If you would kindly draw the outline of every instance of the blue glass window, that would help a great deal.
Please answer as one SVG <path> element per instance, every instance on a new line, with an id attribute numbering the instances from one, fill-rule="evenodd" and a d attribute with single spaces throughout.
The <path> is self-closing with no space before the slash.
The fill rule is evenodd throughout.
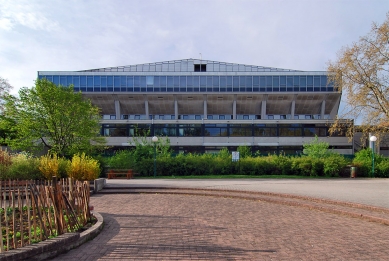
<path id="1" fill-rule="evenodd" d="M 146 85 L 149 86 L 153 86 L 154 84 L 154 77 L 152 76 L 146 76 Z"/>
<path id="2" fill-rule="evenodd" d="M 225 89 L 227 86 L 227 80 L 226 76 L 220 76 L 220 88 L 223 89 L 221 88 Z"/>
<path id="3" fill-rule="evenodd" d="M 80 76 L 80 87 L 86 87 L 87 83 L 86 76 Z"/>
<path id="4" fill-rule="evenodd" d="M 265 88 L 266 86 L 266 77 L 264 76 L 260 76 L 260 86 L 261 88 Z"/>
<path id="5" fill-rule="evenodd" d="M 173 77 L 174 81 L 174 87 L 179 87 L 179 76 L 175 76 Z"/>
<path id="6" fill-rule="evenodd" d="M 41 76 L 41 78 L 46 78 L 48 81 L 53 82 L 53 76 Z"/>
<path id="7" fill-rule="evenodd" d="M 167 76 L 167 87 L 169 88 L 173 88 L 173 76 Z"/>
<path id="8" fill-rule="evenodd" d="M 134 87 L 133 80 L 134 77 L 132 76 L 127 76 L 127 87 L 132 88 Z"/>
<path id="9" fill-rule="evenodd" d="M 300 87 L 306 87 L 307 83 L 306 80 L 306 76 L 300 76 Z"/>
<path id="10" fill-rule="evenodd" d="M 107 77 L 105 76 L 101 76 L 101 87 L 107 87 Z"/>
<path id="11" fill-rule="evenodd" d="M 66 76 L 67 81 L 67 85 L 69 85 L 73 84 L 73 80 L 72 82 L 73 79 L 72 78 L 74 77 L 70 76 Z"/>
<path id="12" fill-rule="evenodd" d="M 101 85 L 100 76 L 94 76 L 94 86 L 96 87 L 100 87 Z"/>
<path id="13" fill-rule="evenodd" d="M 122 87 L 126 87 L 126 76 L 120 76 L 120 86 Z"/>
<path id="14" fill-rule="evenodd" d="M 307 87 L 313 87 L 313 76 L 307 76 Z"/>
<path id="15" fill-rule="evenodd" d="M 279 76 L 273 76 L 273 92 L 278 92 L 280 90 L 279 85 Z"/>
<path id="16" fill-rule="evenodd" d="M 142 88 L 146 87 L 146 76 L 141 76 L 140 79 L 141 87 L 144 87 Z"/>
<path id="17" fill-rule="evenodd" d="M 193 78 L 194 77 L 190 76 L 185 77 L 187 78 L 187 87 L 193 87 Z"/>
<path id="18" fill-rule="evenodd" d="M 166 87 L 167 85 L 167 77 L 165 76 L 160 76 L 160 86 L 162 87 Z"/>
<path id="19" fill-rule="evenodd" d="M 93 92 L 93 76 L 87 76 L 87 91 L 89 92 Z"/>
<path id="20" fill-rule="evenodd" d="M 78 76 L 74 76 L 73 79 L 73 83 L 75 87 L 79 88 L 80 86 L 80 77 Z"/>
<path id="21" fill-rule="evenodd" d="M 53 82 L 54 84 L 59 85 L 59 76 L 53 76 Z"/>
<path id="22" fill-rule="evenodd" d="M 205 88 L 206 86 L 207 80 L 205 76 L 200 76 L 200 91 L 202 92 L 206 90 Z"/>
<path id="23" fill-rule="evenodd" d="M 66 76 L 60 76 L 60 85 L 65 86 L 67 86 L 67 81 Z"/>
<path id="24" fill-rule="evenodd" d="M 286 87 L 286 76 L 280 76 L 280 87 Z"/>
<path id="25" fill-rule="evenodd" d="M 253 87 L 259 87 L 259 76 L 253 76 Z"/>
<path id="26" fill-rule="evenodd" d="M 140 86 L 140 77 L 138 76 L 134 76 L 134 87 L 139 88 Z"/>
<path id="27" fill-rule="evenodd" d="M 212 76 L 207 76 L 207 87 L 212 87 Z"/>
<path id="28" fill-rule="evenodd" d="M 113 87 L 113 76 L 107 76 L 107 87 Z"/>
<path id="29" fill-rule="evenodd" d="M 326 87 L 327 85 L 327 76 L 322 76 L 320 77 L 321 81 L 321 87 Z"/>
<path id="30" fill-rule="evenodd" d="M 159 76 L 154 76 L 154 87 L 160 87 L 160 80 Z"/>
<path id="31" fill-rule="evenodd" d="M 245 90 L 246 84 L 246 76 L 240 76 L 239 79 L 240 77 L 239 82 L 240 90 Z"/>
<path id="32" fill-rule="evenodd" d="M 252 76 L 246 76 L 246 91 L 251 92 L 252 90 Z"/>
<path id="33" fill-rule="evenodd" d="M 187 85 L 187 81 L 186 76 L 180 76 L 180 87 L 185 89 Z"/>
<path id="34" fill-rule="evenodd" d="M 293 86 L 295 87 L 299 87 L 300 85 L 300 77 L 298 76 L 294 76 L 293 79 Z"/>
<path id="35" fill-rule="evenodd" d="M 114 76 L 114 87 L 120 87 L 120 76 Z"/>
<path id="36" fill-rule="evenodd" d="M 320 87 L 320 76 L 314 76 L 314 87 Z"/>
<path id="37" fill-rule="evenodd" d="M 194 89 L 198 89 L 199 87 L 199 76 L 193 76 L 193 85 Z"/>
<path id="38" fill-rule="evenodd" d="M 293 87 L 293 77 L 291 76 L 287 76 L 287 87 Z"/>

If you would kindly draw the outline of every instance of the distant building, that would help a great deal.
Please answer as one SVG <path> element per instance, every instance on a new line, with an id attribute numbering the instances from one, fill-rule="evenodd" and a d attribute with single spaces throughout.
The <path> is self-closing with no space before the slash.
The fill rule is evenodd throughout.
<path id="1" fill-rule="evenodd" d="M 73 84 L 76 91 L 81 91 L 84 97 L 89 99 L 101 109 L 102 116 L 101 125 L 101 134 L 107 138 L 108 145 L 116 147 L 128 147 L 136 128 L 140 130 L 150 129 L 150 136 L 159 135 L 169 136 L 173 149 L 177 152 L 214 152 L 226 147 L 231 151 L 235 151 L 239 145 L 246 145 L 252 147 L 252 151 L 264 154 L 273 153 L 298 154 L 302 152 L 304 142 L 309 142 L 316 134 L 320 139 L 329 143 L 332 148 L 342 154 L 353 154 L 353 145 L 342 132 L 329 138 L 328 127 L 338 113 L 341 96 L 327 80 L 327 72 L 302 71 L 193 59 L 169 61 L 78 71 L 39 71 L 37 76 L 65 86 Z"/>

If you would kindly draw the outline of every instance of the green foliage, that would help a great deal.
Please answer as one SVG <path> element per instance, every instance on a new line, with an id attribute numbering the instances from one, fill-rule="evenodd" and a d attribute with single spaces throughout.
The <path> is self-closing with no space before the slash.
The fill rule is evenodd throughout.
<path id="1" fill-rule="evenodd" d="M 222 148 L 217 154 L 218 157 L 224 159 L 230 159 L 231 161 L 231 154 L 227 148 Z"/>
<path id="2" fill-rule="evenodd" d="M 79 180 L 93 180 L 98 178 L 100 173 L 100 166 L 98 161 L 97 160 L 82 153 L 83 154 L 75 154 L 72 159 L 70 164 L 69 164 L 67 173 L 69 178 L 70 177 Z"/>
<path id="3" fill-rule="evenodd" d="M 4 116 L 10 121 L 15 123 L 14 129 L 16 132 L 16 137 L 7 141 L 11 147 L 24 150 L 40 150 L 44 147 L 59 155 L 71 155 L 75 153 L 82 152 L 90 153 L 99 148 L 104 144 L 104 138 L 99 137 L 100 129 L 99 119 L 100 121 L 99 109 L 88 100 L 84 100 L 81 93 L 75 93 L 72 86 L 67 87 L 61 86 L 57 86 L 51 82 L 44 79 L 37 79 L 33 88 L 23 88 L 19 90 L 19 97 L 9 96 L 6 97 Z"/>
<path id="4" fill-rule="evenodd" d="M 130 169 L 134 168 L 135 164 L 134 157 L 134 151 L 126 150 L 123 150 L 116 152 L 114 155 L 107 160 L 107 165 L 112 169 Z"/>
<path id="5" fill-rule="evenodd" d="M 141 130 L 137 128 L 135 130 L 134 136 L 130 142 L 133 145 L 135 145 L 135 148 L 133 152 L 133 159 L 136 164 L 144 159 L 154 159 L 154 150 L 156 150 L 157 157 L 165 157 L 170 156 L 171 151 L 170 144 L 170 139 L 167 137 L 158 137 L 158 141 L 154 144 L 151 139 L 150 134 L 150 130 Z"/>
<path id="6" fill-rule="evenodd" d="M 345 167 L 349 164 L 348 160 L 343 157 L 343 156 L 335 154 L 333 154 L 323 159 L 324 166 L 323 171 L 325 176 L 328 177 L 338 177 L 339 175 Z"/>
<path id="7" fill-rule="evenodd" d="M 363 149 L 356 153 L 354 158 L 352 164 L 357 167 L 357 176 L 362 177 L 373 177 L 372 168 L 372 153 L 371 149 Z M 376 172 L 374 176 L 378 176 L 376 175 L 378 174 L 385 177 L 385 173 L 382 173 L 382 170 L 386 168 L 386 163 L 385 163 L 388 159 L 384 158 L 383 156 L 378 154 L 374 154 L 375 160 Z"/>
<path id="8" fill-rule="evenodd" d="M 43 176 L 39 169 L 39 159 L 29 156 L 25 154 L 18 154 L 13 156 L 12 157 L 12 164 L 8 166 L 8 168 L 2 170 L 0 174 L 0 178 L 3 180 L 12 179 L 41 179 Z"/>
<path id="9" fill-rule="evenodd" d="M 307 143 L 303 144 L 303 153 L 308 156 L 315 158 L 319 158 L 326 157 L 332 154 L 329 150 L 328 152 L 329 146 L 329 142 L 319 141 L 317 134 L 314 139 Z"/>
<path id="10" fill-rule="evenodd" d="M 251 148 L 250 146 L 242 145 L 238 147 L 237 150 L 239 153 L 240 158 L 242 159 L 247 157 L 251 157 L 252 155 Z"/>

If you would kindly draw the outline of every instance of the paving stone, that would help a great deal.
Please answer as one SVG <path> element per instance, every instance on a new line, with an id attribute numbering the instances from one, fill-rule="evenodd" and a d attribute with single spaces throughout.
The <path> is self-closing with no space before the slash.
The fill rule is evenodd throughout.
<path id="1" fill-rule="evenodd" d="M 96 238 L 73 250 L 56 258 L 55 260 L 221 260 L 386 260 L 389 255 L 389 226 L 375 222 L 370 222 L 358 218 L 302 207 L 256 200 L 251 200 L 240 198 L 174 194 L 99 194 L 91 198 L 91 205 L 103 216 L 105 225 L 103 230 Z"/>

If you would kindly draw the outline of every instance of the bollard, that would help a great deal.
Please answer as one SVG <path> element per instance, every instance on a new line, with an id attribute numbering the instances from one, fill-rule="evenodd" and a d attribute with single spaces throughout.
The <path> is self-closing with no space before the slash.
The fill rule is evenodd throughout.
<path id="1" fill-rule="evenodd" d="M 356 172 L 357 168 L 355 167 L 351 167 L 350 171 L 351 169 L 350 177 L 352 178 L 356 178 Z"/>

